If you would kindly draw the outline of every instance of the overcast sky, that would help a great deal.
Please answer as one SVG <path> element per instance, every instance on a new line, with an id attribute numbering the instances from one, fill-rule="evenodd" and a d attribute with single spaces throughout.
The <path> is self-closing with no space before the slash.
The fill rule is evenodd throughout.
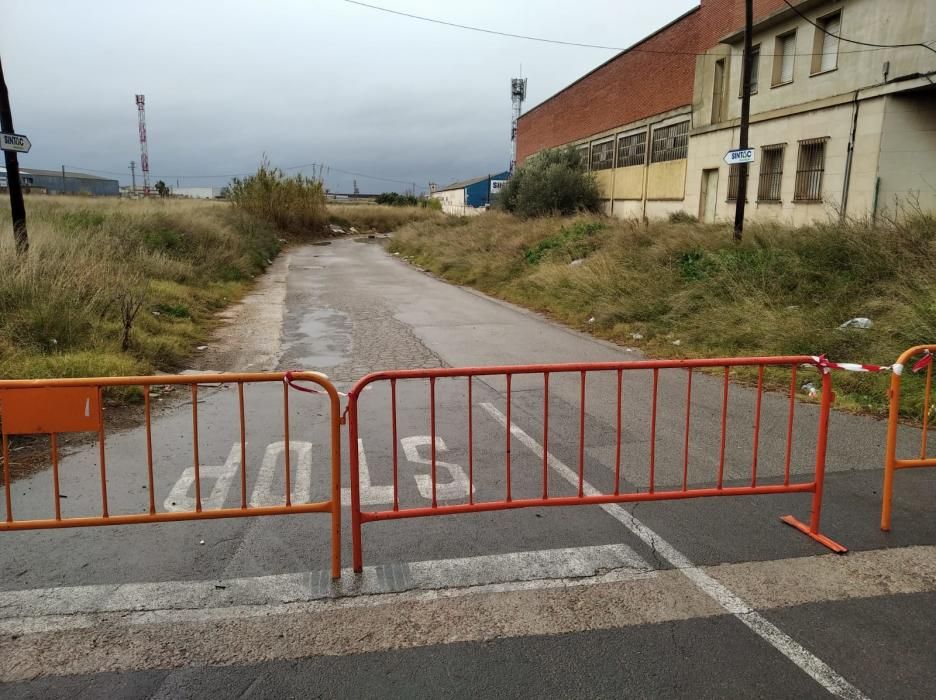
<path id="1" fill-rule="evenodd" d="M 241 173 L 254 169 L 264 153 L 279 167 L 321 162 L 330 166 L 326 183 L 334 191 L 350 191 L 352 178 L 336 169 L 416 183 L 417 189 L 506 169 L 509 154 L 510 80 L 522 69 L 529 82 L 526 110 L 614 55 L 613 51 L 552 45 L 476 33 L 387 14 L 337 0 L 159 0 L 153 3 L 124 0 L 4 0 L 0 34 L 0 51 L 11 96 L 16 130 L 32 139 L 32 152 L 20 158 L 22 167 L 89 169 L 121 173 L 121 182 L 129 183 L 129 161 L 139 159 L 134 93 L 145 93 L 151 176 L 172 185 L 223 184 L 228 178 L 196 178 L 192 176 Z M 570 41 L 615 46 L 629 45 L 697 4 L 697 0 L 578 0 L 570 2 L 487 0 L 459 3 L 424 0 L 368 0 L 372 4 L 453 22 Z M 406 185 L 358 177 L 363 192 L 403 189 Z"/>

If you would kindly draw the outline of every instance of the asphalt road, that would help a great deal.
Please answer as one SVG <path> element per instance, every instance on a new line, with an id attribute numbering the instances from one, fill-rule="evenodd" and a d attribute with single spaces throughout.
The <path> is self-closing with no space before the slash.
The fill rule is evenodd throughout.
<path id="1" fill-rule="evenodd" d="M 936 636 L 930 615 L 936 584 L 935 476 L 925 470 L 899 474 L 892 534 L 877 529 L 885 425 L 879 421 L 837 413 L 831 419 L 823 531 L 853 551 L 838 557 L 777 520 L 787 512 L 808 519 L 811 497 L 795 494 L 581 507 L 540 508 L 368 523 L 364 527 L 364 574 L 329 582 L 329 522 L 324 515 L 301 515 L 0 534 L 0 678 L 4 697 L 453 696 L 521 695 L 614 696 L 930 697 L 936 677 Z M 640 359 L 638 354 L 556 326 L 537 316 L 433 279 L 389 255 L 367 238 L 295 249 L 284 266 L 281 319 L 245 326 L 239 332 L 271 336 L 259 344 L 279 368 L 322 370 L 344 391 L 367 372 L 389 369 Z M 612 371 L 587 377 L 584 451 L 580 452 L 580 376 L 552 375 L 546 435 L 542 377 L 513 377 L 510 405 L 511 488 L 514 499 L 542 493 L 544 455 L 550 496 L 576 494 L 580 457 L 585 492 L 612 490 L 618 453 L 616 376 Z M 446 504 L 466 501 L 471 477 L 476 501 L 502 498 L 506 490 L 507 392 L 502 376 L 472 381 L 470 454 L 466 379 L 437 380 L 435 390 L 438 499 Z M 205 386 L 199 393 L 199 453 L 206 507 L 235 506 L 241 501 L 236 390 Z M 282 389 L 259 385 L 247 390 L 247 498 L 256 505 L 283 502 Z M 155 501 L 161 509 L 192 509 L 191 407 L 175 391 L 163 395 L 154 428 Z M 430 399 L 428 382 L 414 379 L 397 384 L 400 507 L 429 504 Z M 292 391 L 289 412 L 293 499 L 327 497 L 328 415 L 324 397 Z M 389 386 L 377 382 L 360 397 L 360 449 L 366 468 L 365 510 L 391 508 L 393 444 Z M 720 461 L 723 378 L 699 372 L 693 375 L 687 480 L 691 486 L 713 485 Z M 648 490 L 652 374 L 642 370 L 622 377 L 621 490 Z M 686 371 L 660 371 L 654 460 L 656 489 L 681 486 L 686 445 Z M 110 512 L 142 512 L 148 507 L 144 431 L 108 434 Z M 757 391 L 730 384 L 724 459 L 726 485 L 751 483 Z M 783 481 L 790 402 L 783 393 L 765 393 L 762 400 L 757 466 L 759 484 Z M 96 446 L 69 454 L 61 463 L 63 515 L 96 514 L 101 509 Z M 796 402 L 790 464 L 794 483 L 812 474 L 818 413 L 815 404 Z M 54 509 L 47 469 L 13 483 L 15 517 L 48 517 Z M 344 566 L 351 566 L 348 514 L 343 522 Z M 919 432 L 902 428 L 901 446 L 912 451 Z M 797 385 L 817 376 L 802 368 Z"/>

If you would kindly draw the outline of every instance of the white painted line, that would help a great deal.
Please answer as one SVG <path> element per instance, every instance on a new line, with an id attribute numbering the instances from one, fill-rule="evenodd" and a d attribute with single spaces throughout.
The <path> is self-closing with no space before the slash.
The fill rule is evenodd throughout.
<path id="1" fill-rule="evenodd" d="M 856 700 L 868 700 L 864 694 L 833 669 L 753 609 L 729 589 L 697 567 L 683 554 L 618 504 L 604 504 L 599 507 L 620 522 L 654 551 L 661 558 L 680 571 L 703 592 L 799 667 L 834 696 Z M 509 427 L 511 434 L 542 460 L 544 454 L 543 446 L 512 422 Z M 571 484 L 579 486 L 579 475 L 550 453 L 545 454 L 550 467 Z M 490 403 L 481 403 L 482 407 L 503 427 L 507 427 L 507 417 Z M 586 495 L 598 495 L 603 493 L 585 481 L 582 488 Z"/>
<path id="2" fill-rule="evenodd" d="M 366 567 L 359 577 L 347 569 L 342 582 L 334 588 L 325 571 L 283 574 L 212 581 L 174 581 L 64 587 L 0 592 L 0 630 L 35 630 L 46 617 L 54 629 L 84 627 L 92 615 L 119 612 L 151 613 L 156 617 L 172 612 L 252 607 L 265 610 L 288 604 L 330 599 L 343 596 L 378 596 L 406 591 L 432 591 L 462 588 L 474 593 L 559 587 L 566 585 L 607 583 L 646 577 L 654 574 L 652 567 L 625 544 L 608 544 L 588 547 L 517 552 L 503 554 Z"/>

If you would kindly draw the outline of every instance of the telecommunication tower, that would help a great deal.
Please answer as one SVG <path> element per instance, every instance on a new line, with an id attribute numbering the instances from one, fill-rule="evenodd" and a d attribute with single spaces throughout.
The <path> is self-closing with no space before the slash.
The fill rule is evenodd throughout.
<path id="1" fill-rule="evenodd" d="M 138 93 L 135 97 L 138 110 L 138 118 L 139 136 L 141 152 L 140 165 L 142 173 L 144 196 L 148 196 L 150 192 L 149 185 L 149 174 L 148 151 L 145 118 L 145 96 Z"/>
<path id="2" fill-rule="evenodd" d="M 512 174 L 515 168 L 517 151 L 516 144 L 518 121 L 521 113 L 522 103 L 526 96 L 527 78 L 512 78 L 511 84 L 512 119 L 511 128 L 510 163 L 509 171 Z"/>

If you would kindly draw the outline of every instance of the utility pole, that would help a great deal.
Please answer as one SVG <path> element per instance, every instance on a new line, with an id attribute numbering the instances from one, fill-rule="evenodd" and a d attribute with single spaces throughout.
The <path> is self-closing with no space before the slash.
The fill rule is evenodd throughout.
<path id="1" fill-rule="evenodd" d="M 739 149 L 747 149 L 749 146 L 750 94 L 752 39 L 753 11 L 753 0 L 745 0 L 745 26 L 742 68 L 742 96 L 741 115 L 739 135 Z M 736 242 L 742 240 L 744 217 L 747 192 L 748 164 L 743 162 L 739 167 L 737 196 L 733 238 Z"/>
<path id="2" fill-rule="evenodd" d="M 7 176 L 7 182 L 10 198 L 14 238 L 18 254 L 25 255 L 28 251 L 29 246 L 26 222 L 26 216 L 17 153 L 9 150 L 4 150 L 5 163 Z M 1 62 L 0 63 L 0 132 L 11 134 L 15 133 L 7 85 L 6 85 Z"/>
<path id="3" fill-rule="evenodd" d="M 66 193 L 66 182 L 65 165 L 61 165 L 62 175 L 62 194 L 65 195 Z"/>
<path id="4" fill-rule="evenodd" d="M 131 192 L 131 196 L 135 196 L 136 191 L 135 176 L 135 169 L 136 165 L 135 161 L 131 160 L 130 163 L 129 168 L 131 172 L 132 182 Z"/>

